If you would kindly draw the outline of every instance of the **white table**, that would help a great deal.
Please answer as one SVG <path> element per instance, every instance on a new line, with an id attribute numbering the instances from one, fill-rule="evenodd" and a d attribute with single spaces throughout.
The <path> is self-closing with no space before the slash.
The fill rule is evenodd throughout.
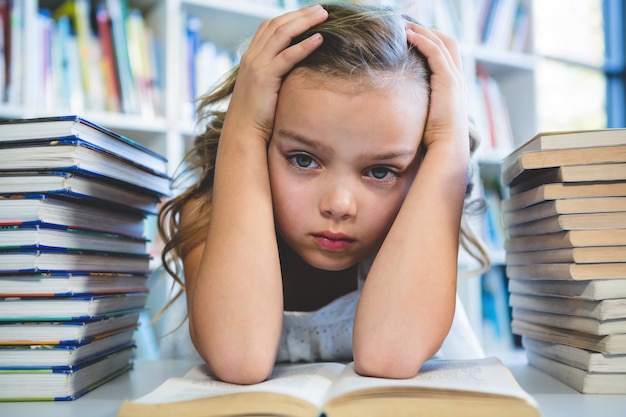
<path id="1" fill-rule="evenodd" d="M 132 371 L 117 378 L 76 400 L 69 402 L 0 403 L 0 417 L 18 417 L 38 416 L 53 417 L 110 417 L 115 416 L 122 401 L 126 399 L 133 399 L 148 393 L 170 377 L 181 376 L 198 362 L 193 361 L 179 360 L 147 361 L 139 360 Z M 522 387 L 537 400 L 543 417 L 597 417 L 626 417 L 626 395 L 583 395 L 545 374 L 527 365 L 524 359 L 519 357 L 503 358 L 503 362 L 509 367 Z"/>

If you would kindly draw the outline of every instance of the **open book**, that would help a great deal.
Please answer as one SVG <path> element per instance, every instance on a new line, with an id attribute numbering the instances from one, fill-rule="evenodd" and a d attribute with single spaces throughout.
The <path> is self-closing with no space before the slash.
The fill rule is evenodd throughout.
<path id="1" fill-rule="evenodd" d="M 475 416 L 539 417 L 540 413 L 533 398 L 520 387 L 508 369 L 496 358 L 470 360 L 429 360 L 415 378 L 399 380 L 364 377 L 357 374 L 352 364 L 326 363 L 276 365 L 272 378 L 260 384 L 243 386 L 215 381 L 204 364 L 193 368 L 182 378 L 171 378 L 146 396 L 122 404 L 117 417 L 204 416 L 276 415 L 297 417 L 312 416 L 346 416 L 417 415 L 466 417 Z"/>

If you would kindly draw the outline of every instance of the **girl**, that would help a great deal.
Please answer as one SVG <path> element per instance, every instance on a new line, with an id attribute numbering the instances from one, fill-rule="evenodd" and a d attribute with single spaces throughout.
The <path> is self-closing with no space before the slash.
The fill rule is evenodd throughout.
<path id="1" fill-rule="evenodd" d="M 460 228 L 469 175 L 470 152 L 475 145 L 468 137 L 468 112 L 460 57 L 453 40 L 385 10 L 343 5 L 315 6 L 284 14 L 261 24 L 235 71 L 216 90 L 202 99 L 199 114 L 207 125 L 191 154 L 191 166 L 200 170 L 200 179 L 185 192 L 163 206 L 160 223 L 167 240 L 163 265 L 182 259 L 191 339 L 195 347 L 214 373 L 224 381 L 247 384 L 267 379 L 276 361 L 353 359 L 356 371 L 364 375 L 395 378 L 413 377 L 425 361 L 439 350 L 451 327 L 455 311 L 458 243 L 471 247 L 471 233 Z M 219 103 L 229 100 L 226 112 L 219 111 Z"/>

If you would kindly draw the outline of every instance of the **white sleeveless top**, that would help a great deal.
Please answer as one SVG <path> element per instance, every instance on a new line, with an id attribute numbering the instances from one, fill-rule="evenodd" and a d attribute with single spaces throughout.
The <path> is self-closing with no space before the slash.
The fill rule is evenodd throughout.
<path id="1" fill-rule="evenodd" d="M 277 358 L 278 362 L 348 361 L 352 360 L 352 338 L 354 318 L 364 279 L 372 262 L 359 266 L 358 281 L 358 289 L 335 300 L 320 309 L 310 312 L 304 312 L 284 311 L 282 334 Z M 476 358 L 485 356 L 470 325 L 460 300 L 457 295 L 455 315 L 451 329 L 437 356 L 448 358 Z"/>

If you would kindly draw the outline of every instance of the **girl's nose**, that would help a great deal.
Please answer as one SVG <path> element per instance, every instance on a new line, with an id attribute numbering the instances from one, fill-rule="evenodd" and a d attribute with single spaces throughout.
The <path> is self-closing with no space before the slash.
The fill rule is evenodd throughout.
<path id="1" fill-rule="evenodd" d="M 356 201 L 353 190 L 346 184 L 338 184 L 331 187 L 325 192 L 320 201 L 320 211 L 324 217 L 334 218 L 339 220 L 354 217 L 356 214 Z"/>

